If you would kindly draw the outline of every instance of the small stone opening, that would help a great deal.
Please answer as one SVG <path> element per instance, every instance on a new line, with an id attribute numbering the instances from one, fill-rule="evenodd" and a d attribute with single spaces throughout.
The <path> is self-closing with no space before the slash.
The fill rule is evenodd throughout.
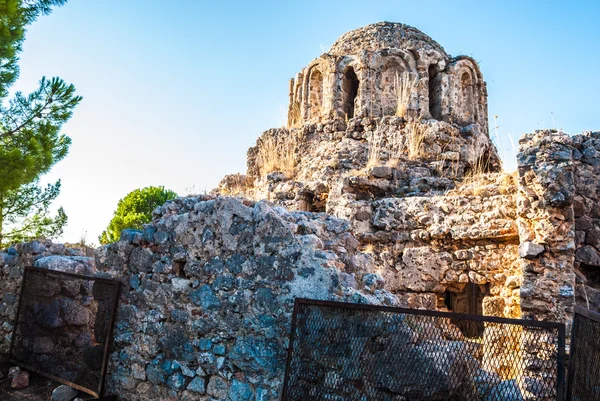
<path id="1" fill-rule="evenodd" d="M 450 312 L 477 315 L 483 315 L 483 304 L 484 298 L 489 292 L 488 285 L 478 285 L 470 282 L 465 285 L 463 291 L 459 292 L 446 291 L 444 294 L 444 303 Z M 474 338 L 483 336 L 484 327 L 482 322 L 478 322 L 461 319 L 452 322 L 461 330 L 466 337 Z"/>
<path id="2" fill-rule="evenodd" d="M 358 94 L 359 84 L 359 80 L 355 72 L 353 67 L 348 67 L 343 74 L 342 89 L 344 96 L 343 111 L 347 117 L 349 119 L 354 117 L 355 109 L 355 101 Z"/>
<path id="3" fill-rule="evenodd" d="M 587 280 L 586 285 L 596 289 L 600 289 L 600 272 L 597 266 L 593 266 L 582 263 L 581 262 L 578 269 L 585 278 Z"/>
<path id="4" fill-rule="evenodd" d="M 468 164 L 464 169 L 463 176 L 473 176 L 488 173 L 495 170 L 495 166 L 492 162 L 492 156 L 487 148 L 472 164 Z"/>
<path id="5" fill-rule="evenodd" d="M 175 275 L 179 277 L 183 277 L 184 275 L 184 270 L 186 262 L 184 261 L 173 261 L 173 270 Z"/>
<path id="6" fill-rule="evenodd" d="M 326 205 L 328 196 L 328 192 L 316 192 L 305 190 L 300 195 L 300 201 L 298 205 L 298 210 L 302 211 L 319 213 L 322 212 L 326 212 Z"/>

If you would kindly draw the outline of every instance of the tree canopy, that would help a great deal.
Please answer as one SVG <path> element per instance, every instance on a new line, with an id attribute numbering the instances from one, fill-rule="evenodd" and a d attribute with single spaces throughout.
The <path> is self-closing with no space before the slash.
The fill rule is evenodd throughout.
<path id="1" fill-rule="evenodd" d="M 174 191 L 166 189 L 162 186 L 157 187 L 151 186 L 132 191 L 119 201 L 113 217 L 109 223 L 107 228 L 99 237 L 100 244 L 105 244 L 118 241 L 120 238 L 120 234 L 123 229 L 141 229 L 144 224 L 151 222 L 153 209 L 178 196 Z"/>
<path id="2" fill-rule="evenodd" d="M 39 176 L 49 171 L 51 167 L 66 156 L 71 142 L 70 138 L 61 133 L 61 128 L 71 117 L 74 109 L 83 98 L 75 94 L 75 87 L 59 78 L 41 78 L 38 89 L 27 95 L 17 91 L 12 98 L 7 99 L 9 90 L 19 75 L 18 56 L 22 49 L 26 27 L 40 16 L 49 14 L 53 7 L 63 5 L 67 0 L 0 0 L 0 244 L 7 239 L 20 240 L 35 236 L 54 236 L 60 234 L 66 221 L 64 211 L 60 208 L 56 217 L 50 217 L 48 210 L 51 201 L 58 196 L 60 181 L 44 189 L 38 187 Z"/>

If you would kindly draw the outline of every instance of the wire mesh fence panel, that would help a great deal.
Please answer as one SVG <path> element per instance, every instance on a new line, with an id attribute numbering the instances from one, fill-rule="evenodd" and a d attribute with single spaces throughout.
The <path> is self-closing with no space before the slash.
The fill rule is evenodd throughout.
<path id="1" fill-rule="evenodd" d="M 576 307 L 574 316 L 573 329 L 571 339 L 571 347 L 567 396 L 567 400 L 574 401 L 600 401 L 600 314 L 588 310 L 580 307 Z"/>
<path id="2" fill-rule="evenodd" d="M 398 401 L 461 400 L 501 401 L 534 400 L 562 400 L 564 340 L 564 325 L 448 313 L 298 299 L 295 306 L 283 394 L 283 401 L 317 400 L 342 401 L 394 400 Z"/>
<path id="3" fill-rule="evenodd" d="M 11 349 L 11 359 L 16 363 L 94 395 L 100 395 L 106 370 L 107 356 L 118 294 L 118 282 L 42 269 L 26 268 L 22 288 L 17 319 L 13 333 Z"/>

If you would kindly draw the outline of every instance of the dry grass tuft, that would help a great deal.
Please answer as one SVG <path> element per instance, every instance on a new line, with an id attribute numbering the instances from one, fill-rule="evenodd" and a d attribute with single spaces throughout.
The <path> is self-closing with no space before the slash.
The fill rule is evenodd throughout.
<path id="1" fill-rule="evenodd" d="M 370 142 L 368 160 L 365 168 L 370 168 L 381 164 L 380 160 L 380 156 L 385 148 L 385 143 L 383 135 L 378 135 L 373 138 Z"/>
<path id="2" fill-rule="evenodd" d="M 423 146 L 426 130 L 426 126 L 414 120 L 409 126 L 408 141 L 408 158 L 413 161 L 423 155 L 424 151 Z"/>
<path id="3" fill-rule="evenodd" d="M 385 164 L 390 167 L 395 167 L 404 159 L 415 160 L 421 157 L 426 153 L 424 147 L 424 140 L 426 136 L 427 126 L 416 120 L 406 125 L 404 130 L 399 129 L 388 132 L 384 135 L 380 134 L 373 137 L 369 142 L 369 153 L 366 168 L 369 168 Z"/>
<path id="4" fill-rule="evenodd" d="M 412 94 L 416 86 L 417 82 L 416 77 L 405 71 L 401 75 L 396 74 L 395 81 L 395 89 L 397 101 L 396 110 L 395 116 L 406 118 L 407 114 L 408 108 L 410 104 Z"/>
<path id="5" fill-rule="evenodd" d="M 288 120 L 287 127 L 288 129 L 295 128 L 299 128 L 301 125 L 301 116 L 300 103 L 295 101 L 291 104 L 290 110 L 288 116 Z"/>
<path id="6" fill-rule="evenodd" d="M 463 185 L 467 185 L 472 187 L 473 195 L 478 196 L 483 194 L 483 187 L 488 183 L 487 177 L 487 173 L 489 168 L 490 158 L 489 154 L 486 151 L 486 153 L 476 158 L 475 162 L 472 164 L 471 168 L 467 171 L 463 180 Z"/>
<path id="7" fill-rule="evenodd" d="M 375 249 L 374 245 L 375 244 L 369 243 L 365 245 L 362 251 L 364 253 L 373 254 L 375 253 Z"/>
<path id="8" fill-rule="evenodd" d="M 226 175 L 222 180 L 219 186 L 220 193 L 224 195 L 233 196 L 237 196 L 244 193 L 246 190 L 252 186 L 252 182 L 250 178 L 244 174 L 236 173 L 237 174 Z"/>
<path id="9" fill-rule="evenodd" d="M 265 136 L 259 140 L 257 156 L 256 161 L 260 171 L 260 175 L 264 176 L 272 172 L 277 171 L 282 172 L 291 177 L 293 175 L 296 163 L 296 152 L 297 142 L 296 137 L 292 131 L 279 132 L 287 135 L 280 135 L 276 136 L 272 135 Z"/>

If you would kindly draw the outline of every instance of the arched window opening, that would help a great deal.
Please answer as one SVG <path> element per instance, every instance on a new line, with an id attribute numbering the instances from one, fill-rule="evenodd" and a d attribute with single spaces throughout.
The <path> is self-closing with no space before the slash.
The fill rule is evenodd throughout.
<path id="1" fill-rule="evenodd" d="M 437 70 L 437 64 L 431 64 L 428 69 L 429 85 L 429 111 L 432 117 L 437 120 L 442 120 L 441 101 L 441 88 L 440 81 Z"/>
<path id="2" fill-rule="evenodd" d="M 474 90 L 471 77 L 468 72 L 464 72 L 461 77 L 462 107 L 463 124 L 469 124 L 476 121 L 475 112 L 475 101 Z"/>
<path id="3" fill-rule="evenodd" d="M 358 94 L 359 82 L 358 78 L 353 68 L 354 67 L 348 67 L 345 71 L 343 75 L 342 87 L 343 97 L 343 111 L 347 117 L 349 119 L 354 117 L 355 107 L 355 101 Z"/>
<path id="4" fill-rule="evenodd" d="M 313 69 L 310 74 L 309 85 L 309 115 L 311 119 L 317 117 L 318 117 L 322 114 L 323 96 L 323 77 L 320 71 L 316 69 Z"/>

